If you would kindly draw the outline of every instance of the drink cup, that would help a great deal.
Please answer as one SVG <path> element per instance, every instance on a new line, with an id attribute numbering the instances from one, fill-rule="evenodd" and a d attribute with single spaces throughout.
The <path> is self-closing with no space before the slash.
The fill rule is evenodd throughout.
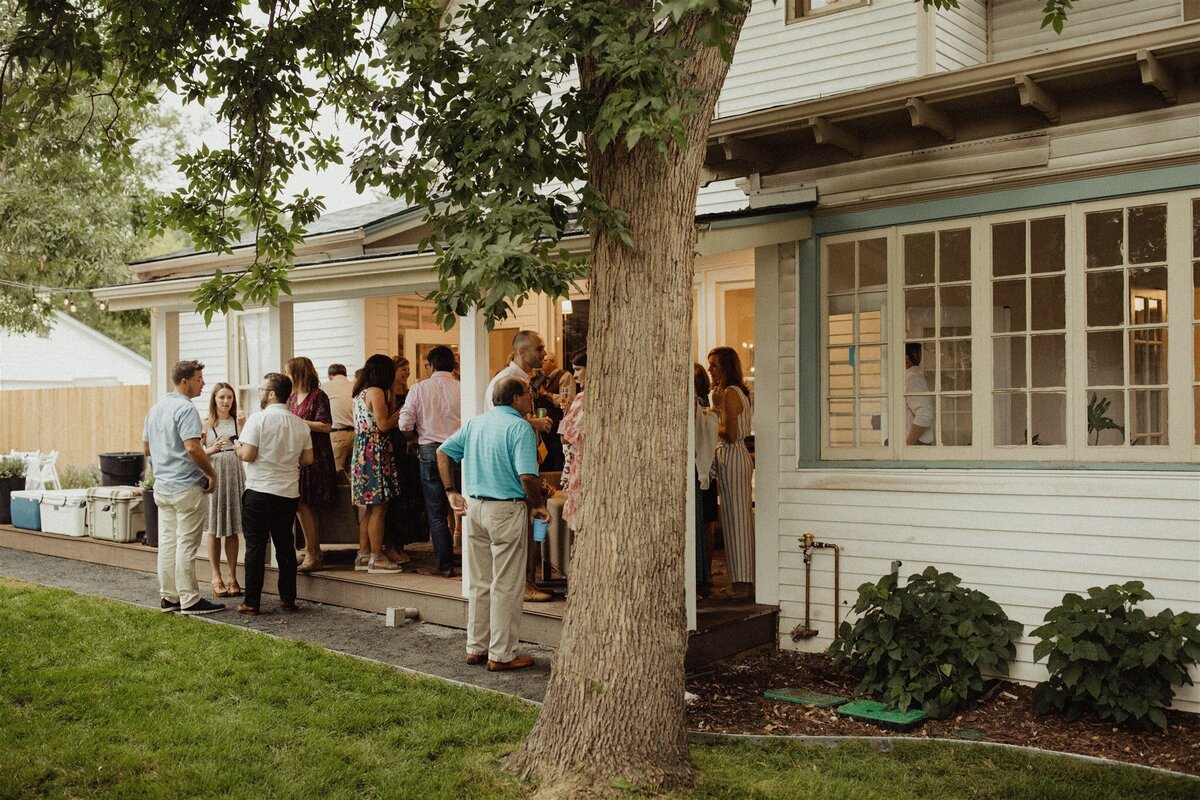
<path id="1" fill-rule="evenodd" d="M 536 416 L 539 418 L 543 418 L 547 416 L 547 409 L 540 407 L 536 411 Z"/>
<path id="2" fill-rule="evenodd" d="M 535 518 L 533 521 L 533 538 L 535 542 L 543 542 L 546 540 L 548 529 L 548 522 L 540 519 Z"/>

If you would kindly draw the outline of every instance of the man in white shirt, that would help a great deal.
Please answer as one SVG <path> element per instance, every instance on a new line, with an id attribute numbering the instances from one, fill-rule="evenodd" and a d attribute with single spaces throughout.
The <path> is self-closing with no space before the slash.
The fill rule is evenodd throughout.
<path id="1" fill-rule="evenodd" d="M 905 365 L 906 445 L 932 445 L 934 441 L 933 425 L 934 421 L 934 399 L 929 393 L 928 383 L 920 366 L 922 357 L 922 345 L 918 342 L 907 342 L 905 346 Z"/>
<path id="2" fill-rule="evenodd" d="M 286 403 L 292 392 L 291 379 L 279 373 L 267 373 L 259 389 L 261 411 L 250 416 L 241 432 L 236 450 L 238 456 L 245 464 L 246 481 L 242 502 L 242 523 L 246 546 L 245 569 L 246 577 L 245 598 L 238 611 L 249 616 L 258 616 L 265 574 L 266 547 L 269 541 L 273 542 L 278 564 L 278 591 L 283 611 L 296 611 L 296 552 L 293 534 L 293 524 L 299 500 L 299 467 L 314 463 L 310 431 L 306 423 L 288 410 Z"/>
<path id="3" fill-rule="evenodd" d="M 398 429 L 417 440 L 421 486 L 438 573 L 448 579 L 460 573 L 455 562 L 452 536 L 448 526 L 449 505 L 437 466 L 437 448 L 458 430 L 460 425 L 461 383 L 452 375 L 456 360 L 450 347 L 442 345 L 430 350 L 425 364 L 431 371 L 429 378 L 413 385 L 399 413 Z M 461 489 L 461 475 L 456 471 L 454 478 L 456 487 Z"/>
<path id="4" fill-rule="evenodd" d="M 321 388 L 329 398 L 332 417 L 332 430 L 330 434 L 334 457 L 335 469 L 344 473 L 348 478 L 354 438 L 352 384 L 348 379 L 345 365 L 334 363 L 328 367 L 328 380 L 321 384 Z"/>
<path id="5" fill-rule="evenodd" d="M 486 389 L 484 399 L 485 410 L 490 411 L 494 406 L 493 397 L 498 384 L 505 378 L 515 377 L 528 384 L 534 371 L 542 365 L 546 352 L 544 341 L 536 331 L 521 330 L 513 337 L 512 348 L 512 358 L 509 365 L 495 375 Z M 546 602 L 552 599 L 552 595 L 538 590 L 532 581 L 527 579 L 524 598 L 526 602 Z M 552 429 L 553 423 L 549 417 L 537 417 L 528 412 L 524 417 L 538 434 L 547 433 Z M 534 574 L 536 567 L 536 548 L 531 547 L 528 551 L 527 578 Z"/>

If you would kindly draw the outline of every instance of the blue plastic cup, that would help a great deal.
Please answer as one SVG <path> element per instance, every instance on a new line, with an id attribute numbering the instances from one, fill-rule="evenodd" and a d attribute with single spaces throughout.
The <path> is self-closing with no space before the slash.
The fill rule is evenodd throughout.
<path id="1" fill-rule="evenodd" d="M 535 518 L 533 521 L 533 538 L 535 542 L 543 542 L 547 539 L 548 526 L 549 522 Z"/>

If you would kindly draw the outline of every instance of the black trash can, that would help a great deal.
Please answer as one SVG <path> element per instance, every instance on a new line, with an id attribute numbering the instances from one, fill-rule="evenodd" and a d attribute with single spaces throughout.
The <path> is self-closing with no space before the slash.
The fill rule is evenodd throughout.
<path id="1" fill-rule="evenodd" d="M 140 482 L 145 466 L 145 457 L 143 453 L 133 452 L 113 452 L 99 454 L 102 486 L 136 486 Z"/>

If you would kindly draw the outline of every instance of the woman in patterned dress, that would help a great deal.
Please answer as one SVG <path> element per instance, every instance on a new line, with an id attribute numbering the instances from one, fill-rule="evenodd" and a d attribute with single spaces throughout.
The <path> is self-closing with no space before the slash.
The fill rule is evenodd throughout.
<path id="1" fill-rule="evenodd" d="M 387 504 L 398 495 L 394 456 L 388 433 L 396 427 L 400 411 L 390 411 L 387 396 L 394 380 L 395 366 L 387 355 L 376 354 L 368 358 L 353 388 L 354 401 L 353 412 L 355 435 L 351 468 L 351 496 L 354 504 L 363 508 L 359 525 L 359 547 L 354 569 L 374 573 L 396 573 L 402 568 L 383 554 L 384 525 Z"/>
<path id="2" fill-rule="evenodd" d="M 242 591 L 237 579 L 236 566 L 240 547 L 241 523 L 241 500 L 245 479 L 242 463 L 234 451 L 241 423 L 244 419 L 237 409 L 236 393 L 230 383 L 220 382 L 213 387 L 208 415 L 204 422 L 202 433 L 202 444 L 212 463 L 217 477 L 215 490 L 208 496 L 208 513 L 209 555 L 214 596 L 225 597 L 240 595 Z M 226 557 L 230 578 L 229 584 L 224 583 L 221 568 L 222 548 Z"/>
<path id="3" fill-rule="evenodd" d="M 336 485 L 336 472 L 330 435 L 332 428 L 332 414 L 329 398 L 319 385 L 319 377 L 311 360 L 306 357 L 295 357 L 286 362 L 285 371 L 293 384 L 293 392 L 287 403 L 288 409 L 303 420 L 310 428 L 314 460 L 311 465 L 301 466 L 299 483 L 300 501 L 297 512 L 305 540 L 305 558 L 296 570 L 303 574 L 322 568 L 323 561 L 316 510 L 332 505 L 335 499 Z"/>
<path id="4" fill-rule="evenodd" d="M 566 498 L 563 510 L 563 517 L 572 528 L 576 527 L 575 523 L 582 500 L 580 474 L 584 450 L 583 419 L 587 357 L 586 350 L 581 350 L 572 357 L 571 362 L 574 368 L 574 379 L 581 389 L 573 398 L 560 426 L 560 435 L 564 444 L 565 458 L 561 477 L 561 481 Z"/>
<path id="5" fill-rule="evenodd" d="M 721 524 L 724 533 L 725 549 L 731 583 L 728 597 L 732 599 L 746 599 L 752 596 L 754 579 L 754 536 L 751 493 L 752 487 L 753 463 L 744 441 L 751 431 L 751 405 L 737 352 L 730 347 L 717 347 L 708 354 L 708 366 L 713 385 L 713 408 L 718 414 L 718 445 L 716 453 Z"/>

